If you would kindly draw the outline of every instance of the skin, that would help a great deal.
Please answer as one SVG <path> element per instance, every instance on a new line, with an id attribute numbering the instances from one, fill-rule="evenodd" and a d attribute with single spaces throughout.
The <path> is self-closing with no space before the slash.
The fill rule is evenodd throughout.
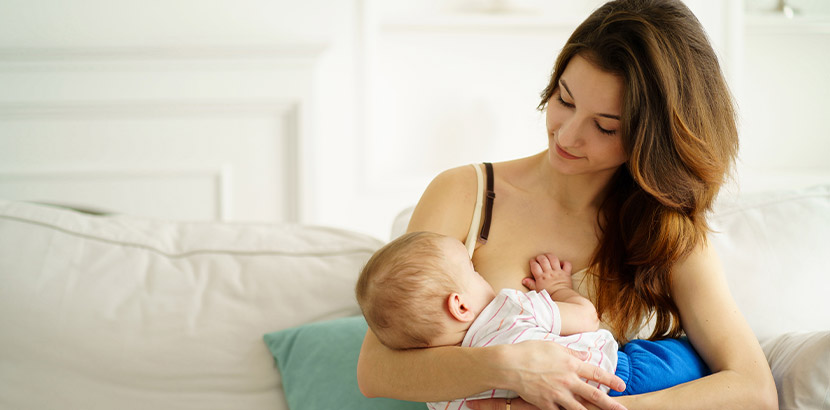
<path id="1" fill-rule="evenodd" d="M 495 387 L 516 391 L 523 399 L 513 400 L 511 409 L 622 409 L 707 408 L 730 409 L 777 409 L 777 398 L 771 373 L 755 337 L 730 296 L 717 254 L 705 243 L 673 269 L 672 293 L 690 341 L 713 372 L 711 376 L 658 392 L 612 399 L 578 379 L 584 377 L 620 390 L 620 380 L 579 360 L 575 353 L 553 343 L 531 342 L 482 348 L 441 347 L 410 352 L 392 351 L 382 346 L 370 331 L 366 335 L 358 364 L 358 380 L 362 392 L 369 397 L 382 396 L 421 401 L 439 401 L 462 397 Z M 621 114 L 623 80 L 592 65 L 589 61 L 576 56 L 561 75 L 564 84 L 548 103 L 546 117 L 549 149 L 528 158 L 494 164 L 496 197 L 489 240 L 486 245 L 479 244 L 472 260 L 481 275 L 497 290 L 507 287 L 522 289 L 524 279 L 531 276 L 526 261 L 551 249 L 562 259 L 572 262 L 575 272 L 587 266 L 598 243 L 597 213 L 612 174 L 626 160 L 618 134 L 603 131 L 615 131 L 620 122 L 608 117 Z M 475 203 L 476 181 L 474 170 L 467 166 L 444 171 L 430 183 L 414 212 L 408 230 L 429 230 L 465 241 Z M 481 409 L 506 409 L 504 399 L 470 403 Z"/>

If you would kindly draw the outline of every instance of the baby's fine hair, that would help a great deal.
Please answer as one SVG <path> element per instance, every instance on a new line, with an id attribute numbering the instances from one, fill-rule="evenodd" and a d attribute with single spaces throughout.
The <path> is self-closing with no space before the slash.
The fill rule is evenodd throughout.
<path id="1" fill-rule="evenodd" d="M 403 349 L 429 347 L 431 338 L 443 332 L 439 318 L 444 314 L 446 300 L 449 294 L 458 290 L 459 286 L 450 271 L 440 242 L 445 236 L 430 232 L 413 232 L 405 234 L 382 247 L 371 257 L 362 270 L 355 289 L 357 301 L 370 328 L 384 345 L 393 349 Z"/>

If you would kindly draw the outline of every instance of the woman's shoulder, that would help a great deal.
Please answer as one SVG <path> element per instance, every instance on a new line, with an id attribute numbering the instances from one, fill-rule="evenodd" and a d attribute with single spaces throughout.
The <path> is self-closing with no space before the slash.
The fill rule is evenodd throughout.
<path id="1" fill-rule="evenodd" d="M 475 167 L 479 167 L 484 174 L 484 167 L 481 163 L 464 165 L 445 170 L 434 177 L 422 195 L 414 211 L 407 231 L 431 231 L 457 238 L 464 242 L 470 229 L 476 202 L 476 198 L 478 191 L 478 179 Z M 510 161 L 493 163 L 494 171 L 495 188 L 498 192 L 511 185 L 516 176 L 527 172 L 528 165 L 534 163 L 534 156 Z"/>
<path id="2" fill-rule="evenodd" d="M 448 189 L 454 191 L 459 190 L 470 191 L 475 195 L 476 187 L 476 172 L 474 167 L 481 167 L 483 164 L 468 164 L 448 169 L 441 172 L 433 179 L 427 189 L 440 190 Z"/>
<path id="3" fill-rule="evenodd" d="M 407 230 L 412 231 L 433 231 L 465 241 L 475 207 L 477 188 L 477 178 L 475 169 L 470 164 L 445 170 L 434 177 L 422 195 L 414 211 Z"/>

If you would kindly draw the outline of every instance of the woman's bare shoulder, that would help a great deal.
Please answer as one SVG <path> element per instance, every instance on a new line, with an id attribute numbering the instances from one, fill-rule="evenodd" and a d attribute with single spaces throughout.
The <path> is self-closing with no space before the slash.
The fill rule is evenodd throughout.
<path id="1" fill-rule="evenodd" d="M 470 194 L 475 195 L 477 187 L 475 167 L 481 164 L 469 164 L 445 170 L 437 175 L 431 182 L 427 189 L 448 189 L 454 192 L 460 191 L 469 191 Z"/>
<path id="2" fill-rule="evenodd" d="M 476 200 L 477 186 L 477 179 L 475 169 L 470 164 L 443 171 L 434 178 L 423 193 L 413 213 L 407 231 L 432 231 L 465 240 L 471 222 Z"/>

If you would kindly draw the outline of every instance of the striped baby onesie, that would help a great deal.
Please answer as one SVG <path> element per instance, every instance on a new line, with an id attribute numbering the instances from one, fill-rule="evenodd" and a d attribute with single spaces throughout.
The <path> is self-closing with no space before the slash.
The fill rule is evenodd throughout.
<path id="1" fill-rule="evenodd" d="M 610 332 L 602 329 L 595 332 L 580 333 L 567 336 L 560 336 L 561 324 L 561 317 L 558 307 L 545 290 L 525 292 L 513 289 L 502 289 L 493 301 L 486 306 L 468 330 L 462 343 L 463 347 L 482 347 L 498 344 L 513 344 L 528 340 L 549 340 L 574 350 L 589 352 L 588 363 L 595 365 L 613 374 L 616 366 L 618 346 Z M 514 398 L 518 396 L 515 392 L 499 389 L 493 389 L 469 397 L 448 402 L 431 402 L 426 405 L 433 410 L 454 410 L 469 409 L 465 404 L 467 400 L 497 397 L 502 398 Z M 609 389 L 605 386 L 598 386 L 606 394 Z"/>

